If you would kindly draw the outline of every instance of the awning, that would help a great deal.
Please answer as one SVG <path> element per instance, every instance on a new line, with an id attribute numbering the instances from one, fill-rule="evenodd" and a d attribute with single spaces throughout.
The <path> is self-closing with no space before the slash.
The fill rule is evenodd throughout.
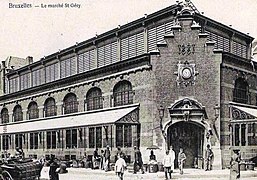
<path id="1" fill-rule="evenodd" d="M 257 118 L 257 109 L 245 107 L 237 106 L 233 106 L 233 107 L 238 109 L 253 116 L 256 118 Z"/>
<path id="2" fill-rule="evenodd" d="M 101 110 L 94 111 L 88 112 L 78 113 L 71 115 L 47 118 L 43 118 L 38 120 L 30 121 L 22 121 L 0 126 L 0 134 L 7 134 L 24 132 L 28 132 L 48 130 L 56 129 L 71 128 L 78 127 L 99 125 L 119 123 L 134 123 L 134 124 L 138 123 L 138 112 L 135 110 L 139 108 L 139 104 L 131 105 L 123 107 L 118 107 Z"/>
<path id="3" fill-rule="evenodd" d="M 242 121 L 243 122 L 253 122 L 257 121 L 257 108 L 255 106 L 245 105 L 239 105 L 230 103 L 231 121 L 231 122 L 235 122 L 238 123 Z"/>

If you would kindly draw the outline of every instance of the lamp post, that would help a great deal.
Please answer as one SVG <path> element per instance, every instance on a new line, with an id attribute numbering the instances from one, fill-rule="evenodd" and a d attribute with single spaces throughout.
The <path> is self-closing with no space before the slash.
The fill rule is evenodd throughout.
<path id="1" fill-rule="evenodd" d="M 214 108 L 215 112 L 215 121 L 218 119 L 220 112 L 219 113 L 220 108 L 217 103 Z"/>
<path id="2" fill-rule="evenodd" d="M 165 108 L 161 105 L 158 110 L 159 112 L 160 124 L 159 128 L 160 127 L 162 134 L 165 140 L 166 140 L 166 136 L 164 131 L 163 128 L 163 123 L 162 123 L 164 115 Z"/>
<path id="3" fill-rule="evenodd" d="M 164 107 L 161 105 L 158 110 L 159 111 L 160 123 L 160 129 L 162 130 L 163 127 L 162 124 L 163 119 L 164 115 Z"/>

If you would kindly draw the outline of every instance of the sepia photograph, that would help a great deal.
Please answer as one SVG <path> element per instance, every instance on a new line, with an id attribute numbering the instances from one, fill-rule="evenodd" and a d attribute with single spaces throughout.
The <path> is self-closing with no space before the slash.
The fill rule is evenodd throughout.
<path id="1" fill-rule="evenodd" d="M 181 180 L 257 180 L 257 39 L 257 0 L 251 0 L 67 0 L 3 0 L 0 4 L 0 60 L 0 180 L 30 180 L 34 179 L 49 180 L 140 180 L 176 179 Z"/>

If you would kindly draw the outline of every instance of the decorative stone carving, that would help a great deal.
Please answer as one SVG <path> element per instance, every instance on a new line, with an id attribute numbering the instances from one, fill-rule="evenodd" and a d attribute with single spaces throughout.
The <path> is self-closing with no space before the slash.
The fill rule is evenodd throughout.
<path id="1" fill-rule="evenodd" d="M 179 61 L 178 66 L 178 71 L 173 74 L 177 75 L 177 83 L 178 85 L 182 85 L 182 84 L 186 86 L 191 85 L 193 85 L 195 83 L 196 77 L 199 73 L 195 70 L 195 64 L 191 64 L 187 61 L 183 62 L 185 63 L 180 63 Z"/>
<path id="2" fill-rule="evenodd" d="M 234 120 L 238 120 L 251 119 L 255 119 L 255 117 L 245 112 L 234 107 L 232 107 L 232 119 Z"/>

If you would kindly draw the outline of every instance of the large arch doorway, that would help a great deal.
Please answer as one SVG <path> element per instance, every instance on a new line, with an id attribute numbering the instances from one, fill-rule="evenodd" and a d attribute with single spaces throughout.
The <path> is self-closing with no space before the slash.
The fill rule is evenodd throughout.
<path id="1" fill-rule="evenodd" d="M 178 167 L 177 159 L 178 157 L 179 149 L 182 148 L 187 157 L 184 167 L 186 168 L 190 168 L 195 167 L 195 165 L 201 166 L 200 163 L 199 163 L 203 156 L 203 152 L 204 138 L 205 128 L 201 125 L 197 123 L 188 121 L 182 121 L 171 125 L 168 129 L 167 134 L 167 139 L 168 147 L 173 146 L 173 151 L 174 149 L 176 157 L 175 160 L 175 168 Z"/>

